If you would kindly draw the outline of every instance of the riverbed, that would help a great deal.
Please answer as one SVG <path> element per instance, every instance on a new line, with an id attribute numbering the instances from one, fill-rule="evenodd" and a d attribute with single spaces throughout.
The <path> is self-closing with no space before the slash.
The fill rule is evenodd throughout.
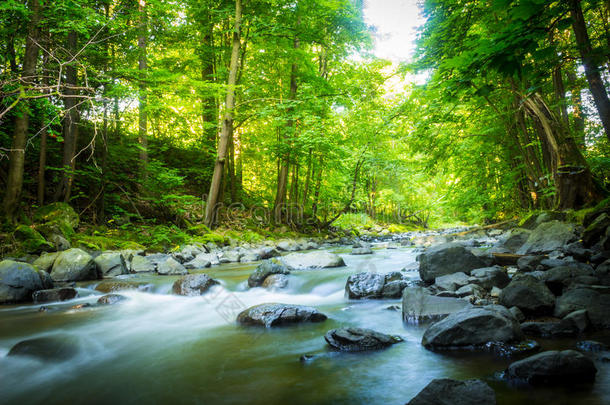
<path id="1" fill-rule="evenodd" d="M 149 292 L 129 290 L 120 293 L 130 299 L 115 305 L 72 309 L 73 305 L 95 302 L 101 294 L 93 290 L 97 282 L 78 283 L 79 298 L 64 302 L 44 305 L 49 309 L 40 313 L 40 304 L 0 306 L 0 402 L 15 404 L 114 403 L 289 404 L 405 404 L 434 378 L 482 378 L 494 388 L 499 404 L 610 404 L 610 364 L 594 356 L 598 373 L 594 385 L 545 389 L 508 386 L 498 375 L 511 361 L 485 353 L 436 353 L 422 348 L 420 341 L 427 325 L 403 324 L 399 300 L 350 300 L 344 295 L 345 283 L 349 275 L 365 271 L 384 273 L 405 269 L 407 275 L 415 281 L 419 279 L 415 259 L 418 250 L 408 247 L 388 248 L 376 247 L 372 255 L 353 256 L 348 248 L 332 248 L 346 261 L 346 267 L 291 272 L 288 288 L 278 291 L 247 287 L 246 280 L 257 264 L 224 264 L 202 271 L 222 283 L 201 297 L 183 297 L 169 294 L 175 276 L 135 275 L 129 279 L 151 283 Z M 326 322 L 268 329 L 238 326 L 235 321 L 237 314 L 249 306 L 270 302 L 314 306 L 329 317 Z M 330 351 L 323 337 L 327 330 L 342 326 L 364 327 L 403 337 L 404 341 L 385 350 L 367 353 L 342 353 Z M 77 354 L 65 361 L 40 361 L 21 356 L 5 357 L 10 348 L 20 340 L 51 335 L 72 341 L 78 348 Z M 574 348 L 575 340 L 539 341 L 544 349 Z M 608 334 L 586 336 L 610 344 Z M 312 360 L 300 361 L 302 355 L 312 355 Z"/>

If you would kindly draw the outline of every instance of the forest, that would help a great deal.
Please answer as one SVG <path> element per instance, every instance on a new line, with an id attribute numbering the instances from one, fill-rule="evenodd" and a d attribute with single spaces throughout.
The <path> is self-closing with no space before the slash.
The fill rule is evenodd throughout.
<path id="1" fill-rule="evenodd" d="M 0 396 L 2 404 L 130 403 L 175 404 L 334 404 L 485 405 L 610 404 L 610 0 L 0 0 Z"/>

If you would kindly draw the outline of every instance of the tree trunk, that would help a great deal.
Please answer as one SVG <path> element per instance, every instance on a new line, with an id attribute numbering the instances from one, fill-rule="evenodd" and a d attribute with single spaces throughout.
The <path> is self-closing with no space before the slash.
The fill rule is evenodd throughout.
<path id="1" fill-rule="evenodd" d="M 15 214 L 19 205 L 20 201 L 23 179 L 25 156 L 25 149 L 29 124 L 29 103 L 26 101 L 21 101 L 15 115 L 13 138 L 11 149 L 9 156 L 9 165 L 6 190 L 3 203 L 4 213 L 7 219 L 11 222 L 15 220 Z M 31 14 L 31 19 L 29 23 L 22 69 L 22 85 L 25 86 L 33 81 L 36 71 L 36 64 L 38 56 L 38 47 L 36 43 L 39 39 L 39 27 L 41 15 L 41 8 L 39 0 L 33 0 L 29 2 L 29 7 Z"/>
<path id="2" fill-rule="evenodd" d="M 77 75 L 77 69 L 74 62 L 66 66 L 66 85 L 64 101 L 65 110 L 65 116 L 63 122 L 63 136 L 64 140 L 62 165 L 63 169 L 61 180 L 55 195 L 55 200 L 67 202 L 70 200 L 74 176 L 75 163 L 75 159 L 78 137 L 78 123 L 79 119 L 78 102 L 76 96 L 78 92 L 75 88 L 78 80 Z M 68 33 L 68 43 L 67 48 L 70 55 L 75 57 L 77 50 L 77 34 L 75 30 Z"/>
<path id="3" fill-rule="evenodd" d="M 567 77 L 570 89 L 571 97 L 571 103 L 573 111 L 572 116 L 573 125 L 572 126 L 574 133 L 578 140 L 578 144 L 583 150 L 585 147 L 585 120 L 582 103 L 581 91 L 575 71 L 567 71 Z"/>
<path id="4" fill-rule="evenodd" d="M 219 192 L 220 192 L 222 183 L 222 178 L 227 151 L 233 129 L 233 112 L 235 105 L 235 89 L 239 59 L 240 55 L 241 37 L 242 0 L 235 0 L 235 18 L 229 74 L 225 104 L 225 110 L 222 122 L 222 131 L 220 136 L 216 161 L 206 207 L 205 223 L 209 228 L 215 223 Z"/>
<path id="5" fill-rule="evenodd" d="M 213 90 L 204 90 L 204 94 L 202 97 L 202 115 L 203 121 L 204 137 L 206 144 L 211 150 L 215 149 L 218 126 L 218 109 L 217 100 Z M 214 25 L 209 11 L 205 17 L 204 26 L 202 61 L 202 80 L 207 83 L 215 83 L 215 60 L 214 37 L 213 33 Z"/>
<path id="6" fill-rule="evenodd" d="M 312 148 L 309 149 L 309 150 L 307 162 L 307 170 L 304 189 L 302 199 L 302 205 L 304 211 L 305 207 L 309 191 L 311 178 L 312 176 L 312 169 L 313 165 L 312 158 Z"/>
<path id="7" fill-rule="evenodd" d="M 585 74 L 597 109 L 599 114 L 607 137 L 610 141 L 610 101 L 603 81 L 599 70 L 600 64 L 595 58 L 581 7 L 581 0 L 570 0 L 572 22 L 574 33 L 585 71 Z"/>
<path id="8" fill-rule="evenodd" d="M 321 181 L 323 169 L 323 158 L 324 157 L 320 156 L 319 162 L 317 170 L 317 175 L 314 193 L 314 197 L 312 205 L 312 216 L 315 218 L 317 214 L 319 197 L 321 186 Z"/>
<path id="9" fill-rule="evenodd" d="M 47 152 L 47 141 L 50 123 L 48 121 L 48 117 L 45 109 L 43 108 L 41 112 L 41 120 L 39 161 L 37 190 L 37 199 L 39 206 L 43 206 L 45 197 L 45 175 Z M 49 85 L 49 72 L 46 68 L 49 62 L 49 55 L 46 51 L 43 55 L 43 70 L 41 83 L 45 89 L 44 92 L 48 93 L 51 91 L 46 89 Z M 48 30 L 45 30 L 44 39 L 45 37 L 45 45 L 49 50 L 50 38 L 50 34 Z"/>
<path id="10" fill-rule="evenodd" d="M 140 147 L 139 155 L 140 163 L 140 173 L 141 181 L 140 186 L 143 186 L 147 179 L 148 148 L 147 125 L 147 86 L 146 82 L 147 78 L 147 44 L 148 36 L 147 19 L 146 0 L 139 0 L 139 14 L 140 22 L 138 40 L 138 59 L 139 81 L 139 97 L 138 140 Z"/>

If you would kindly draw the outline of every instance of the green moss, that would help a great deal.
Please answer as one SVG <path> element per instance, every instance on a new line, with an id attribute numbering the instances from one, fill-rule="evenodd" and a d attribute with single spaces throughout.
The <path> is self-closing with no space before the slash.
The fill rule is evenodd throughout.
<path id="1" fill-rule="evenodd" d="M 38 223 L 55 222 L 59 222 L 67 225 L 73 229 L 77 228 L 79 224 L 79 217 L 72 207 L 66 203 L 61 202 L 57 202 L 39 208 L 34 214 L 34 221 Z"/>
<path id="2" fill-rule="evenodd" d="M 49 251 L 54 250 L 53 245 L 46 241 L 46 239 L 38 232 L 34 229 L 26 225 L 19 225 L 14 232 L 14 237 L 20 244 L 21 249 L 28 253 L 39 253 L 43 251 Z"/>

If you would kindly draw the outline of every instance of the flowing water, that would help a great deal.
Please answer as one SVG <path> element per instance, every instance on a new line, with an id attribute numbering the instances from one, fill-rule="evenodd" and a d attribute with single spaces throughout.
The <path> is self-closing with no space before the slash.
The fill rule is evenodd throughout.
<path id="1" fill-rule="evenodd" d="M 79 298 L 64 303 L 46 304 L 48 312 L 39 312 L 40 305 L 0 306 L 0 403 L 21 404 L 109 403 L 294 404 L 404 404 L 434 378 L 483 378 L 495 389 L 500 404 L 610 404 L 610 365 L 595 357 L 598 374 L 595 384 L 576 388 L 533 389 L 511 387 L 496 377 L 498 371 L 504 370 L 510 361 L 479 353 L 433 353 L 420 345 L 425 326 L 403 324 L 398 300 L 349 301 L 345 296 L 344 287 L 348 275 L 363 271 L 387 272 L 416 267 L 414 248 L 394 249 L 376 249 L 373 255 L 351 256 L 346 249 L 334 250 L 344 256 L 347 266 L 343 268 L 292 272 L 289 287 L 277 293 L 260 288 L 246 289 L 246 279 L 257 264 L 225 264 L 204 271 L 222 283 L 200 298 L 167 295 L 176 276 L 139 276 L 134 279 L 150 282 L 155 286 L 151 292 L 124 291 L 130 299 L 117 305 L 70 309 L 75 304 L 95 301 L 99 295 L 90 281 L 79 286 Z M 326 322 L 270 329 L 241 327 L 235 323 L 236 314 L 249 306 L 267 302 L 312 305 L 329 316 Z M 383 351 L 351 354 L 329 351 L 323 338 L 326 330 L 343 326 L 358 326 L 402 336 L 406 341 Z M 54 335 L 78 347 L 78 354 L 65 361 L 41 361 L 21 356 L 5 357 L 10 348 L 22 339 Z M 574 347 L 572 341 L 540 341 L 545 349 Z M 315 355 L 312 361 L 300 362 L 300 357 L 305 354 Z M 595 337 L 610 344 L 607 334 Z M 416 271 L 409 271 L 414 281 L 418 276 Z"/>

